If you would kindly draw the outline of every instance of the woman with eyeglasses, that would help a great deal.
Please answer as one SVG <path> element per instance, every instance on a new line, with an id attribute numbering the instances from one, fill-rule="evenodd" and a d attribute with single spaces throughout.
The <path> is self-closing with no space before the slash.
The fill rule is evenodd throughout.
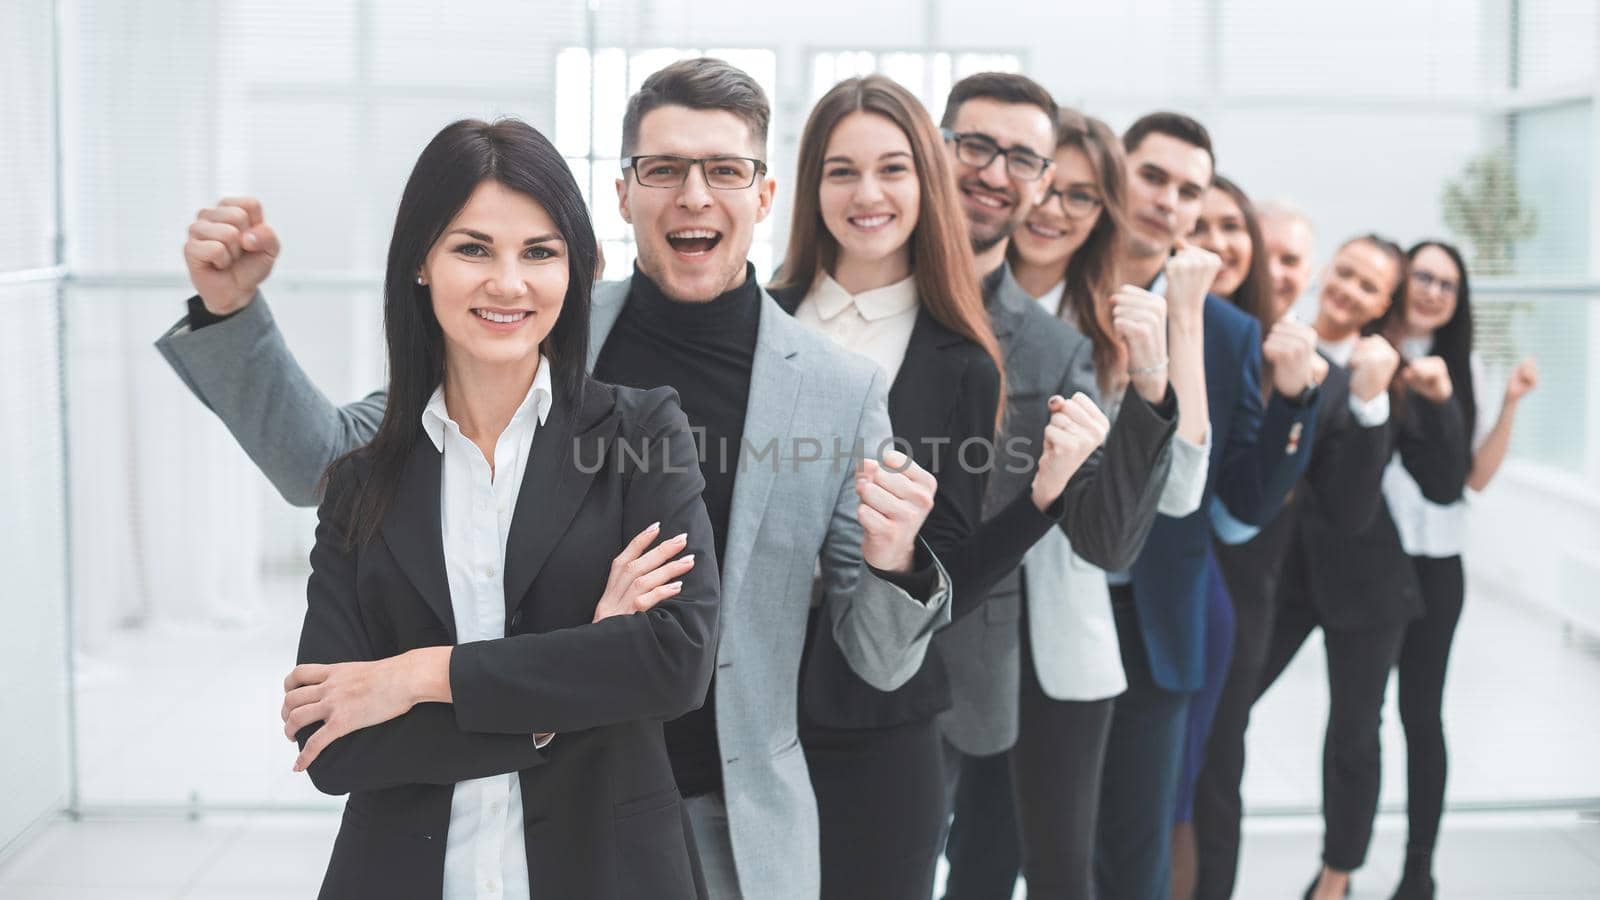
<path id="1" fill-rule="evenodd" d="M 1168 325 L 1169 378 L 1180 406 L 1172 463 L 1158 511 L 1180 517 L 1196 511 L 1206 479 L 1210 437 L 1203 359 L 1202 303 L 1219 263 L 1213 255 L 1197 248 L 1183 248 L 1167 265 L 1164 297 L 1123 283 L 1116 269 L 1117 248 L 1124 238 L 1123 209 L 1126 181 L 1122 143 L 1103 122 L 1070 109 L 1060 110 L 1052 189 L 1012 237 L 1008 260 L 1019 283 L 1048 311 L 1091 338 L 1096 377 L 1103 397 L 1121 397 L 1129 380 L 1128 351 L 1118 332 L 1119 313 L 1136 306 L 1159 310 Z M 1030 898 L 1094 897 L 1093 858 L 1103 764 L 1114 699 L 1126 686 L 1106 573 L 1076 555 L 1060 533 L 1051 533 L 1028 552 L 1024 573 L 1035 577 L 1052 570 L 1063 572 L 1053 583 L 1069 586 L 1040 604 L 1037 597 L 1022 607 L 1043 613 L 1021 624 L 1025 639 L 1039 628 L 1073 636 L 1077 643 L 1072 653 L 1034 656 L 1030 639 L 1023 640 L 1018 739 L 1011 753 L 1017 820 L 1021 827 L 1022 865 Z M 1029 577 L 1026 589 L 1035 590 L 1051 581 Z"/>
<path id="2" fill-rule="evenodd" d="M 1411 474 L 1396 460 L 1384 473 L 1383 492 L 1421 588 L 1422 614 L 1407 625 L 1398 660 L 1399 709 L 1407 745 L 1408 840 L 1406 862 L 1394 900 L 1431 900 L 1435 892 L 1431 862 L 1441 820 L 1448 762 L 1442 720 L 1443 692 L 1448 658 L 1465 596 L 1461 555 L 1465 542 L 1467 500 L 1440 505 L 1427 499 Z M 1412 246 L 1400 351 L 1408 359 L 1436 356 L 1445 361 L 1464 421 L 1464 433 L 1471 436 L 1466 486 L 1478 493 L 1487 488 L 1507 455 L 1519 403 L 1539 382 L 1535 359 L 1527 357 L 1513 371 L 1495 410 L 1495 397 L 1486 395 L 1481 365 L 1472 350 L 1474 324 L 1466 265 L 1457 248 L 1442 241 L 1428 240 Z"/>

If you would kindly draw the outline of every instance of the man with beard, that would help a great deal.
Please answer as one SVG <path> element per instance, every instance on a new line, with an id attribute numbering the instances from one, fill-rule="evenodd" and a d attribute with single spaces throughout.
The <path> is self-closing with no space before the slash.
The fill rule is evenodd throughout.
<path id="1" fill-rule="evenodd" d="M 1044 88 L 1020 74 L 986 73 L 964 78 L 951 89 L 942 124 L 984 289 L 985 304 L 1005 356 L 1007 391 L 1004 435 L 1036 435 L 1049 415 L 1043 398 L 1081 392 L 1099 401 L 1089 339 L 1045 311 L 1017 284 L 1004 260 L 1010 235 L 1046 195 L 1056 140 L 1056 104 Z M 953 706 L 939 717 L 947 747 L 947 782 L 956 812 L 946 851 L 952 865 L 945 897 L 986 896 L 1003 880 L 1007 896 L 1018 867 L 1006 752 L 1017 738 L 1023 605 L 1021 569 L 1002 578 L 983 605 L 983 614 L 960 619 L 934 637 L 951 679 Z M 1132 379 L 1103 449 L 1080 468 L 1068 490 L 1061 527 L 1078 555 L 1110 571 L 1126 567 L 1136 555 L 1153 520 L 1168 469 L 1178 408 L 1167 379 L 1164 305 L 1152 296 L 1150 305 L 1135 312 L 1139 334 L 1127 342 Z M 1029 475 L 1000 468 L 991 473 L 983 510 L 987 519 L 1027 487 Z M 1047 644 L 1032 648 L 1036 656 L 1054 652 Z"/>

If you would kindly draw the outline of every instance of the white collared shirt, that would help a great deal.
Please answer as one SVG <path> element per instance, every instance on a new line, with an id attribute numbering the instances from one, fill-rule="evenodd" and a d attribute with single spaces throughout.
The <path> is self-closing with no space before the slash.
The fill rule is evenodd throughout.
<path id="1" fill-rule="evenodd" d="M 884 370 L 892 384 L 903 361 L 915 323 L 919 302 L 913 275 L 899 282 L 852 296 L 826 273 L 821 273 L 796 310 L 795 319 L 808 329 L 822 333 L 843 348 L 873 360 Z"/>
<path id="2" fill-rule="evenodd" d="M 458 643 L 504 638 L 506 621 L 504 568 L 508 535 L 536 430 L 547 419 L 553 400 L 549 361 L 541 356 L 537 374 L 524 400 L 495 443 L 493 475 L 481 449 L 462 433 L 446 408 L 442 386 L 434 392 L 420 419 L 428 437 L 441 455 L 441 523 L 445 563 Z M 526 900 L 530 894 L 519 775 L 515 772 L 456 783 L 453 792 L 444 866 L 444 900 Z"/>

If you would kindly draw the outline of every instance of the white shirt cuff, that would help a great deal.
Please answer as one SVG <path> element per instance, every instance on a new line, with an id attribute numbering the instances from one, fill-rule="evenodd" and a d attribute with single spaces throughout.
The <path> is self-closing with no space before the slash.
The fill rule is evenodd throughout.
<path id="1" fill-rule="evenodd" d="M 537 733 L 533 735 L 534 742 L 537 749 L 543 749 L 552 741 L 555 736 L 555 732 L 548 732 L 546 733 Z"/>
<path id="2" fill-rule="evenodd" d="M 1358 425 L 1370 428 L 1386 423 L 1390 415 L 1390 403 L 1388 391 L 1381 391 L 1369 401 L 1362 401 L 1352 392 L 1349 397 L 1349 406 L 1351 413 Z"/>

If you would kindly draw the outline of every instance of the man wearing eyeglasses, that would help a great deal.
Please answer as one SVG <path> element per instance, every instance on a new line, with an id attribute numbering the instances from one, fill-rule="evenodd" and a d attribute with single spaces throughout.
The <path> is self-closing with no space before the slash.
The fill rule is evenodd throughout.
<path id="1" fill-rule="evenodd" d="M 1082 393 L 1099 402 L 1090 343 L 1083 335 L 1044 311 L 1017 283 L 1005 261 L 1010 235 L 1049 194 L 1056 137 L 1057 106 L 1044 88 L 1020 74 L 984 73 L 958 81 L 949 95 L 942 124 L 983 285 L 986 308 L 1005 355 L 1008 392 L 1004 436 L 1037 434 L 1052 417 L 1048 398 Z M 1021 569 L 1000 580 L 979 615 L 964 617 L 934 637 L 951 680 L 955 704 L 939 718 L 947 746 L 947 780 L 956 814 L 947 845 L 950 869 L 945 898 L 1008 896 L 1019 866 L 1006 751 L 1017 741 L 1021 645 L 1028 611 L 1058 600 L 1067 587 L 1053 578 L 1030 579 L 1030 594 L 1024 601 Z M 1153 313 L 1145 324 L 1148 339 L 1130 348 L 1130 368 L 1137 370 L 1103 448 L 1078 470 L 1063 496 L 1061 529 L 1077 554 L 1106 570 L 1122 569 L 1136 556 L 1153 521 L 1170 464 L 1177 408 L 1166 374 L 1164 319 Z M 1028 474 L 991 472 L 983 513 L 990 517 L 1026 487 Z M 1035 657 L 1060 652 L 1055 635 L 1036 632 L 1029 637 Z M 1030 536 L 1034 541 L 1049 531 L 1044 527 Z"/>
<path id="2" fill-rule="evenodd" d="M 688 820 L 708 896 L 817 900 L 821 888 L 816 802 L 797 737 L 797 678 L 814 594 L 850 666 L 873 687 L 892 691 L 920 669 L 931 633 L 948 621 L 949 580 L 917 535 L 933 503 L 934 479 L 896 450 L 880 455 L 891 437 L 885 377 L 877 366 L 802 328 L 760 288 L 747 258 L 755 227 L 770 211 L 776 184 L 765 172 L 768 101 L 752 77 L 718 59 L 677 62 L 651 75 L 629 102 L 623 126 L 623 169 L 616 185 L 621 215 L 632 225 L 639 256 L 632 278 L 595 287 L 588 356 L 597 379 L 634 387 L 673 386 L 697 436 L 723 596 L 717 670 L 703 708 L 664 725 L 667 759 L 625 781 L 604 786 L 615 794 L 619 842 L 681 816 Z M 383 415 L 383 391 L 342 409 L 333 407 L 300 370 L 258 293 L 238 309 L 210 310 L 194 297 L 189 314 L 157 344 L 193 391 L 220 416 L 287 499 L 314 504 L 317 482 L 330 461 L 370 439 Z M 552 745 L 550 753 L 578 752 L 571 741 Z"/>

